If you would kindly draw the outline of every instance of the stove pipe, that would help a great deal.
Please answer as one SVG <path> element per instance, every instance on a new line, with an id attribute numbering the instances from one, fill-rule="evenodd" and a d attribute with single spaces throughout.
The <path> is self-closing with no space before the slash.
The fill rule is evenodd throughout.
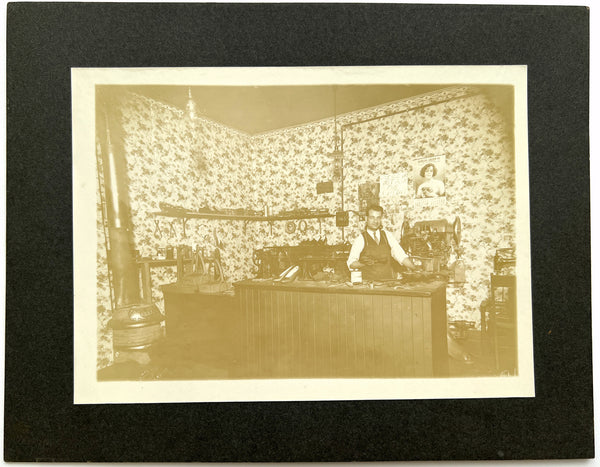
<path id="1" fill-rule="evenodd" d="M 158 309 L 152 302 L 150 297 L 140 297 L 139 269 L 136 259 L 128 189 L 127 168 L 120 127 L 118 108 L 111 99 L 105 99 L 102 111 L 97 116 L 98 137 L 102 148 L 102 162 L 104 181 L 108 230 L 109 249 L 107 257 L 109 267 L 112 274 L 112 281 L 115 299 L 114 303 L 113 318 L 110 323 L 113 330 L 113 347 L 116 357 L 119 350 L 136 350 L 147 347 L 160 337 L 160 323 L 165 319 Z"/>
<path id="2" fill-rule="evenodd" d="M 111 135 L 116 135 L 120 133 L 114 130 L 114 119 L 109 119 L 106 112 L 104 118 L 106 127 L 105 138 L 105 149 L 103 153 L 103 165 L 109 239 L 110 247 L 108 261 L 112 271 L 115 300 L 115 307 L 119 308 L 140 303 L 139 275 L 134 251 L 133 226 L 131 221 L 128 188 L 126 177 L 127 169 L 125 159 L 122 155 L 120 145 L 114 143 Z"/>

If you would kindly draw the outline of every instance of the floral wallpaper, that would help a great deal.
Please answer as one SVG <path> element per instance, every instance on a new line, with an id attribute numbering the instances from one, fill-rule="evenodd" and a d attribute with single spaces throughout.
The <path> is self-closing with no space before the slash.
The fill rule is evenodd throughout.
<path id="1" fill-rule="evenodd" d="M 452 223 L 458 215 L 462 223 L 462 256 L 467 272 L 467 281 L 464 286 L 447 290 L 449 319 L 480 322 L 480 304 L 489 294 L 489 275 L 493 270 L 493 258 L 496 250 L 507 237 L 515 238 L 515 210 L 514 161 L 512 138 L 500 113 L 484 94 L 478 93 L 477 89 L 464 87 L 436 93 L 342 116 L 342 124 L 352 123 L 344 127 L 344 209 L 359 210 L 358 185 L 365 182 L 378 182 L 380 175 L 404 172 L 408 174 L 407 196 L 392 201 L 380 199 L 387 215 L 383 226 L 400 236 L 402 222 L 407 219 L 412 223 L 425 220 L 446 219 Z M 303 200 L 307 206 L 327 207 L 332 211 L 341 208 L 339 195 L 330 196 L 316 195 L 315 183 L 332 178 L 331 159 L 326 155 L 333 150 L 334 133 L 330 121 L 271 133 L 256 138 L 265 163 L 266 176 L 274 182 L 263 189 L 268 200 Z M 446 159 L 446 202 L 443 206 L 412 208 L 413 162 L 421 157 L 444 155 Z M 355 215 L 350 215 L 350 227 L 345 229 L 345 240 L 352 241 L 365 224 Z M 341 241 L 341 232 L 331 219 L 324 223 L 324 234 L 330 242 Z M 358 124 L 354 122 L 379 116 L 386 117 Z"/>
<path id="2" fill-rule="evenodd" d="M 183 117 L 178 110 L 135 94 L 129 94 L 118 104 L 123 134 L 124 156 L 127 162 L 129 192 L 135 244 L 140 257 L 156 257 L 159 250 L 171 246 L 185 245 L 204 248 L 211 253 L 215 250 L 215 234 L 222 244 L 221 257 L 226 280 L 233 281 L 252 276 L 252 252 L 245 245 L 252 245 L 253 232 L 250 225 L 245 232 L 243 223 L 238 221 L 212 221 L 193 219 L 187 222 L 184 231 L 181 219 L 153 216 L 154 212 L 160 211 L 159 203 L 163 202 L 195 210 L 206 208 L 216 209 L 258 207 L 258 203 L 254 201 L 251 155 L 254 151 L 254 143 L 247 135 L 203 119 L 192 121 Z M 152 299 L 164 314 L 164 303 L 160 286 L 176 281 L 175 267 L 152 268 Z M 105 269 L 104 233 L 99 226 L 98 255 L 98 296 L 105 309 L 109 303 L 107 279 L 101 271 Z M 112 348 L 100 345 L 98 361 L 101 368 L 112 362 Z M 104 318 L 99 324 L 101 343 L 110 339 L 110 331 Z M 101 209 L 97 215 L 101 223 Z"/>
<path id="3" fill-rule="evenodd" d="M 274 213 L 295 208 L 324 208 L 332 213 L 341 208 L 340 181 L 334 179 L 334 193 L 317 194 L 316 183 L 333 179 L 334 124 L 332 119 L 252 136 L 202 118 L 190 122 L 179 110 L 131 93 L 121 104 L 135 242 L 141 256 L 155 256 L 160 247 L 183 245 L 199 245 L 213 251 L 215 233 L 223 243 L 221 254 L 227 280 L 234 281 L 253 276 L 252 251 L 267 245 L 295 244 L 302 240 L 326 238 L 329 244 L 353 240 L 365 223 L 351 213 L 349 226 L 343 230 L 335 226 L 335 219 L 309 220 L 306 232 L 285 233 L 285 222 L 252 222 L 192 219 L 187 222 L 185 238 L 181 220 L 154 216 L 161 201 L 195 210 L 205 207 L 220 209 L 244 208 L 262 210 L 269 205 Z M 411 221 L 461 218 L 463 231 L 461 247 L 467 272 L 467 284 L 458 288 L 448 287 L 448 319 L 462 319 L 479 322 L 479 305 L 487 297 L 495 250 L 507 236 L 514 237 L 515 212 L 514 161 L 511 135 L 499 111 L 486 95 L 471 87 L 452 87 L 444 90 L 339 116 L 337 134 L 341 135 L 343 124 L 344 176 L 344 209 L 358 210 L 358 184 L 378 181 L 381 175 L 405 171 L 408 175 L 408 187 L 412 186 L 413 160 L 432 155 L 444 155 L 446 159 L 446 202 L 443 206 L 412 208 L 412 189 L 405 197 L 380 201 L 386 211 L 386 228 L 399 235 L 404 218 Z M 103 232 L 99 224 L 98 245 L 98 300 L 100 339 L 98 364 L 101 368 L 111 360 L 106 318 L 110 304 L 106 276 Z M 156 268 L 152 270 L 154 300 L 164 313 L 160 285 L 175 281 L 175 268 Z M 364 123 L 355 122 L 380 117 Z"/>
<path id="4" fill-rule="evenodd" d="M 107 261 L 107 237 L 105 234 L 104 226 L 105 212 L 103 212 L 104 186 L 104 180 L 102 168 L 102 155 L 101 146 L 98 142 L 96 146 L 96 153 L 98 172 L 98 183 L 96 186 L 96 209 L 97 241 L 96 266 L 97 288 L 97 315 L 98 343 L 97 368 L 100 369 L 109 365 L 113 361 L 112 348 L 112 337 L 108 327 L 112 312 L 109 272 Z"/>
<path id="5" fill-rule="evenodd" d="M 250 156 L 254 151 L 253 141 L 244 134 L 209 121 L 201 120 L 190 121 L 172 109 L 139 96 L 133 96 L 123 104 L 122 110 L 131 204 L 134 229 L 134 240 L 142 257 L 156 256 L 158 249 L 179 245 L 200 246 L 211 252 L 215 249 L 215 233 L 223 245 L 221 255 L 227 280 L 238 280 L 251 274 L 251 264 L 240 248 L 250 237 L 244 230 L 244 223 L 237 221 L 209 221 L 201 219 L 189 219 L 184 229 L 181 219 L 154 216 L 150 213 L 160 211 L 159 203 L 163 202 L 193 210 L 245 208 L 258 205 L 253 198 L 253 175 Z M 173 282 L 175 278 L 174 268 L 156 269 L 152 270 L 155 288 L 153 298 L 162 302 L 158 285 Z"/>

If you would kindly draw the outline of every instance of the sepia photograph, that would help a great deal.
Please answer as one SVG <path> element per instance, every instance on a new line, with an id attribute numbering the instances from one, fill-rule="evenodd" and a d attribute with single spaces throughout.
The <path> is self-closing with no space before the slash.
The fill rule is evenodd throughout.
<path id="1" fill-rule="evenodd" d="M 534 397 L 531 312 L 525 66 L 447 67 L 363 67 L 212 69 L 73 69 L 75 309 L 75 401 L 79 403 L 180 401 L 510 397 Z"/>

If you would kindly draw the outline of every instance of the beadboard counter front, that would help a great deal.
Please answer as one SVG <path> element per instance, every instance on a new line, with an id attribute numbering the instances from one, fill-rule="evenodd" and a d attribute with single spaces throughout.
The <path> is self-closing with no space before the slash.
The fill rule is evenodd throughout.
<path id="1" fill-rule="evenodd" d="M 446 286 L 442 281 L 401 285 L 397 287 L 383 285 L 372 288 L 366 285 L 355 286 L 309 281 L 296 281 L 289 283 L 259 280 L 246 280 L 234 284 L 241 317 L 245 322 L 245 335 L 249 376 L 260 378 L 279 377 L 283 378 L 422 377 L 442 377 L 448 375 L 448 363 L 446 319 Z"/>

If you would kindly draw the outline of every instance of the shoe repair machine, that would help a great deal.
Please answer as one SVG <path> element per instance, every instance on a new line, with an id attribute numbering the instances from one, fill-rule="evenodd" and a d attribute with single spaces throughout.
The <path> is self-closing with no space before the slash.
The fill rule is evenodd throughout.
<path id="1" fill-rule="evenodd" d="M 400 243 L 415 265 L 422 266 L 423 271 L 435 273 L 446 270 L 454 273 L 454 283 L 465 282 L 464 266 L 461 257 L 460 245 L 462 228 L 460 219 L 458 215 L 452 223 L 445 219 L 422 221 L 417 222 L 411 227 L 408 221 L 403 222 Z M 453 250 L 457 259 L 453 264 L 448 263 Z"/>

